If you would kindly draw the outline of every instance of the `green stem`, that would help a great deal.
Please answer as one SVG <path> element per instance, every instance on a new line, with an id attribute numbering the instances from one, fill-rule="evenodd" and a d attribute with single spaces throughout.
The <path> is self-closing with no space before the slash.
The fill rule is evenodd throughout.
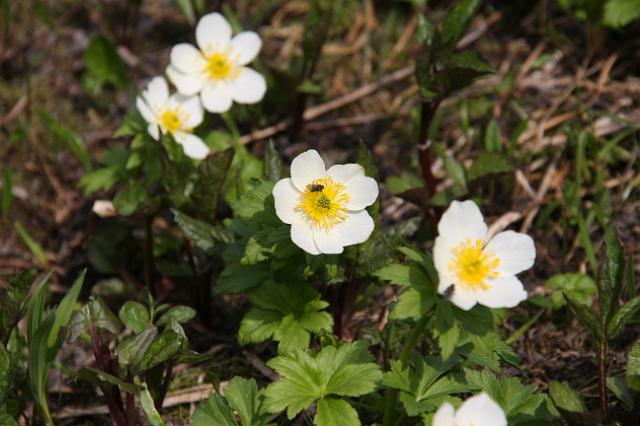
<path id="1" fill-rule="evenodd" d="M 420 337 L 424 328 L 429 320 L 429 316 L 425 314 L 416 322 L 407 339 L 399 358 L 400 361 L 404 367 L 408 366 L 408 360 Z M 385 409 L 383 421 L 383 426 L 391 426 L 393 421 L 394 408 L 398 395 L 398 390 L 392 389 L 387 394 L 385 405 Z"/>
<path id="2" fill-rule="evenodd" d="M 235 150 L 237 155 L 241 158 L 245 157 L 246 152 L 246 148 L 241 144 L 240 139 L 240 132 L 236 122 L 232 115 L 228 112 L 222 113 L 222 117 L 232 137 L 232 144 Z"/>
<path id="3" fill-rule="evenodd" d="M 536 313 L 536 315 L 524 324 L 513 333 L 505 342 L 508 345 L 510 345 L 520 338 L 539 318 L 546 310 L 546 308 L 542 308 L 541 310 Z"/>

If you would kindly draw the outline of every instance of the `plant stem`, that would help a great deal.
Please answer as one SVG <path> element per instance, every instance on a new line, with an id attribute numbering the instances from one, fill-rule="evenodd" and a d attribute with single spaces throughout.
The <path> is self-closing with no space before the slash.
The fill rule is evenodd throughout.
<path id="1" fill-rule="evenodd" d="M 431 142 L 429 138 L 429 130 L 435 114 L 439 105 L 440 101 L 438 98 L 433 100 L 423 100 L 421 106 L 421 114 L 420 129 L 418 145 L 419 153 L 419 160 L 426 189 L 429 197 L 432 197 L 436 191 L 436 183 L 432 171 L 432 163 Z"/>
<path id="2" fill-rule="evenodd" d="M 535 314 L 533 318 L 532 318 L 515 331 L 510 337 L 505 340 L 506 345 L 510 345 L 520 338 L 533 325 L 546 310 L 546 308 L 543 308 Z"/>
<path id="3" fill-rule="evenodd" d="M 408 360 L 420 337 L 424 328 L 428 322 L 429 316 L 425 314 L 415 323 L 407 338 L 407 340 L 400 355 L 400 361 L 405 368 L 408 364 Z M 398 396 L 398 390 L 392 389 L 387 394 L 385 405 L 385 409 L 383 421 L 383 426 L 391 426 L 393 421 L 393 416 L 395 404 Z"/>
<path id="4" fill-rule="evenodd" d="M 606 339 L 603 338 L 599 344 L 599 354 L 598 358 L 599 370 L 599 386 L 600 406 L 603 419 L 606 419 L 608 412 L 608 399 L 606 383 L 606 360 L 607 344 Z"/>

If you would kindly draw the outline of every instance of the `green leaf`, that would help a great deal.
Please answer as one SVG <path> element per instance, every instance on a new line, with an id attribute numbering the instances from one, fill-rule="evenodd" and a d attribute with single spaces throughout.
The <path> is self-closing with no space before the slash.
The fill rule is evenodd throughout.
<path id="1" fill-rule="evenodd" d="M 508 173 L 513 170 L 513 162 L 505 155 L 494 152 L 484 152 L 474 160 L 467 173 L 469 181 L 473 181 L 486 176 L 495 174 Z"/>
<path id="2" fill-rule="evenodd" d="M 90 171 L 92 169 L 91 158 L 87 150 L 81 137 L 78 133 L 71 129 L 62 125 L 61 123 L 45 110 L 39 108 L 38 112 L 38 116 L 51 135 L 54 142 L 59 145 L 65 145 L 82 165 L 86 171 Z"/>
<path id="3" fill-rule="evenodd" d="M 447 156 L 444 160 L 444 169 L 448 176 L 452 179 L 453 183 L 453 187 L 454 193 L 458 194 L 462 194 L 466 193 L 467 189 L 467 181 L 466 174 L 464 168 L 461 163 L 451 156 Z"/>
<path id="4" fill-rule="evenodd" d="M 565 300 L 563 294 L 580 304 L 591 307 L 593 301 L 593 297 L 598 293 L 597 285 L 590 276 L 580 273 L 568 273 L 566 274 L 558 274 L 551 277 L 546 283 L 548 287 L 556 290 L 553 294 L 551 299 L 554 309 L 558 309 L 565 305 Z"/>
<path id="5" fill-rule="evenodd" d="M 616 338 L 628 323 L 640 309 L 640 295 L 628 301 L 619 308 L 608 323 L 607 334 L 608 339 L 612 340 Z"/>
<path id="6" fill-rule="evenodd" d="M 276 150 L 272 139 L 269 139 L 265 148 L 264 159 L 264 174 L 265 178 L 270 180 L 276 182 L 281 179 L 282 175 L 282 160 L 279 153 Z"/>
<path id="7" fill-rule="evenodd" d="M 210 426 L 214 425 L 219 426 L 238 426 L 238 425 L 231 410 L 226 403 L 224 399 L 217 394 L 212 394 L 206 402 L 199 404 L 193 416 L 191 426 Z"/>
<path id="8" fill-rule="evenodd" d="M 374 391 L 381 380 L 382 375 L 377 364 L 372 362 L 373 358 L 369 352 L 365 343 L 357 341 L 343 344 L 339 347 L 327 346 L 314 356 L 310 352 L 299 350 L 281 355 L 269 361 L 268 365 L 273 368 L 281 375 L 282 379 L 269 385 L 264 392 L 266 398 L 265 403 L 268 411 L 275 413 L 287 408 L 287 416 L 291 421 L 300 411 L 309 407 L 313 401 L 333 395 L 360 396 Z"/>
<path id="9" fill-rule="evenodd" d="M 78 378 L 98 385 L 102 383 L 106 383 L 110 385 L 116 386 L 123 391 L 136 395 L 142 390 L 142 386 L 127 382 L 111 374 L 110 374 L 96 368 L 84 367 L 77 374 Z"/>
<path id="10" fill-rule="evenodd" d="M 196 246 L 207 253 L 212 253 L 217 240 L 224 243 L 230 243 L 233 239 L 233 235 L 225 229 L 219 227 L 215 227 L 207 222 L 195 219 L 175 209 L 171 209 L 176 222 L 186 237 L 193 241 Z"/>
<path id="11" fill-rule="evenodd" d="M 155 339 L 158 333 L 158 329 L 155 327 L 150 327 L 135 335 L 129 337 L 123 340 L 118 344 L 117 349 L 119 360 L 121 364 L 134 366 L 134 369 L 137 369 L 144 354 Z"/>
<path id="12" fill-rule="evenodd" d="M 633 390 L 640 393 L 640 340 L 637 340 L 633 345 L 631 350 L 628 355 L 626 370 L 626 375 L 628 386 Z"/>
<path id="13" fill-rule="evenodd" d="M 36 260 L 43 268 L 48 269 L 49 267 L 49 262 L 47 257 L 44 251 L 39 243 L 33 239 L 27 230 L 23 226 L 21 223 L 16 221 L 14 224 L 15 229 L 21 238 L 27 246 L 33 255 Z"/>
<path id="14" fill-rule="evenodd" d="M 88 196 L 97 191 L 110 189 L 121 179 L 121 169 L 117 167 L 111 166 L 110 167 L 100 168 L 84 175 L 79 182 L 79 186 L 84 189 L 84 193 Z"/>
<path id="15" fill-rule="evenodd" d="M 145 414 L 147 419 L 152 426 L 166 426 L 162 418 L 156 409 L 153 399 L 146 385 L 144 385 L 139 395 L 140 403 L 142 409 Z"/>
<path id="16" fill-rule="evenodd" d="M 0 408 L 4 407 L 6 399 L 13 385 L 13 372 L 11 354 L 5 349 L 4 345 L 0 344 Z"/>
<path id="17" fill-rule="evenodd" d="M 127 216 L 134 213 L 142 203 L 146 202 L 149 198 L 147 190 L 141 182 L 137 181 L 128 181 L 124 188 L 117 193 L 113 200 L 114 206 L 120 215 Z"/>
<path id="18" fill-rule="evenodd" d="M 8 414 L 0 413 L 0 426 L 18 426 L 18 423 Z"/>
<path id="19" fill-rule="evenodd" d="M 145 352 L 140 364 L 140 370 L 145 371 L 163 363 L 174 357 L 182 349 L 184 342 L 184 337 L 173 330 L 168 329 L 159 335 L 151 344 Z"/>
<path id="20" fill-rule="evenodd" d="M 409 266 L 403 265 L 390 265 L 373 273 L 380 278 L 394 283 L 406 286 L 397 303 L 394 307 L 391 314 L 392 319 L 412 318 L 417 319 L 430 310 L 436 299 L 436 289 L 435 285 L 430 278 L 430 274 L 425 271 L 425 267 L 417 262 L 412 262 Z M 433 268 L 430 264 L 428 267 Z"/>
<path id="21" fill-rule="evenodd" d="M 605 337 L 599 321 L 593 310 L 589 307 L 579 303 L 570 298 L 565 295 L 565 299 L 575 316 L 593 335 L 599 342 Z"/>
<path id="22" fill-rule="evenodd" d="M 185 306 L 179 305 L 171 308 L 161 316 L 159 320 L 157 321 L 157 325 L 160 326 L 167 324 L 171 318 L 172 318 L 180 324 L 184 324 L 196 317 L 196 311 L 192 308 Z"/>
<path id="23" fill-rule="evenodd" d="M 214 290 L 214 294 L 237 293 L 253 289 L 264 282 L 271 274 L 270 266 L 268 262 L 261 262 L 253 265 L 244 265 L 237 263 L 229 264 L 220 274 Z"/>
<path id="24" fill-rule="evenodd" d="M 314 421 L 315 424 L 319 426 L 360 426 L 361 424 L 356 410 L 346 401 L 340 399 L 330 398 L 322 398 L 317 405 L 317 412 Z"/>
<path id="25" fill-rule="evenodd" d="M 577 392 L 566 382 L 551 381 L 549 384 L 549 393 L 555 405 L 560 408 L 566 411 L 576 413 L 583 413 L 587 410 L 583 400 Z"/>
<path id="26" fill-rule="evenodd" d="M 297 349 L 306 349 L 309 345 L 311 333 L 318 333 L 331 330 L 333 323 L 331 315 L 323 311 L 329 304 L 320 300 L 320 295 L 313 287 L 305 283 L 297 282 L 287 285 L 271 282 L 262 285 L 250 293 L 250 300 L 253 306 L 247 313 L 241 322 L 238 334 L 238 340 L 241 345 L 252 343 L 258 343 L 272 337 L 279 342 L 278 349 L 280 353 L 291 351 Z"/>
<path id="27" fill-rule="evenodd" d="M 146 307 L 140 303 L 133 301 L 127 301 L 122 306 L 119 312 L 119 317 L 124 325 L 135 333 L 139 333 L 149 327 L 150 321 L 149 313 Z"/>
<path id="28" fill-rule="evenodd" d="M 442 29 L 442 40 L 447 44 L 452 44 L 458 41 L 464 33 L 474 13 L 480 2 L 479 0 L 461 0 L 448 14 Z"/>
<path id="29" fill-rule="evenodd" d="M 230 148 L 223 151 L 210 155 L 198 165 L 198 174 L 199 178 L 192 195 L 192 199 L 199 210 L 203 213 L 205 217 L 216 217 L 218 207 L 224 182 L 234 156 L 234 149 Z"/>
<path id="30" fill-rule="evenodd" d="M 36 277 L 35 271 L 25 271 L 16 275 L 5 277 L 8 283 L 7 288 L 0 288 L 0 344 L 6 344 L 10 336 L 12 331 L 22 318 L 26 309 L 29 290 Z"/>
<path id="31" fill-rule="evenodd" d="M 615 28 L 623 27 L 639 17 L 640 17 L 640 3 L 636 0 L 610 0 L 605 3 L 603 21 L 606 25 Z"/>
<path id="32" fill-rule="evenodd" d="M 83 284 L 86 272 L 86 268 L 80 274 L 66 295 L 56 309 L 54 320 L 47 341 L 47 346 L 49 349 L 51 361 L 53 359 L 62 345 L 65 339 L 60 336 L 60 330 L 68 325 L 75 309 L 75 305 Z"/>
<path id="33" fill-rule="evenodd" d="M 609 321 L 617 306 L 619 296 L 621 292 L 625 266 L 622 247 L 617 236 L 617 231 L 614 224 L 610 224 L 606 231 L 604 241 L 604 250 L 601 250 L 601 256 L 600 261 L 601 265 L 600 276 L 598 282 L 599 288 L 600 304 L 604 312 L 604 317 Z"/>
<path id="34" fill-rule="evenodd" d="M 45 312 L 45 308 L 46 298 L 48 294 L 48 280 L 52 272 L 50 272 L 38 283 L 28 306 L 27 327 L 27 342 L 31 342 L 34 338 L 37 331 L 42 323 Z"/>
<path id="35" fill-rule="evenodd" d="M 621 376 L 615 377 L 606 377 L 606 383 L 607 387 L 623 404 L 626 410 L 631 410 L 634 405 L 634 399 L 627 385 L 625 378 Z"/>
<path id="36" fill-rule="evenodd" d="M 254 188 L 238 200 L 230 203 L 232 209 L 235 216 L 244 219 L 250 219 L 256 214 L 265 210 L 265 205 L 267 198 L 271 196 L 274 184 L 274 182 L 269 181 L 265 181 L 260 183 Z"/>
<path id="37" fill-rule="evenodd" d="M 261 412 L 262 397 L 257 387 L 255 379 L 247 379 L 239 377 L 234 377 L 230 382 L 225 392 L 225 397 L 230 405 L 239 416 L 243 426 L 261 426 L 266 425 L 269 416 L 265 413 Z"/>
<path id="38" fill-rule="evenodd" d="M 13 187 L 12 180 L 12 174 L 10 168 L 6 167 L 3 172 L 3 186 L 1 206 L 2 210 L 2 216 L 4 221 L 6 221 L 8 217 L 12 205 L 13 195 L 12 191 Z"/>
<path id="39" fill-rule="evenodd" d="M 126 66 L 116 51 L 116 47 L 112 41 L 103 35 L 97 33 L 91 40 L 84 54 L 85 65 L 89 74 L 101 83 L 110 83 L 119 88 L 125 87 L 127 78 L 127 71 Z"/>
<path id="40" fill-rule="evenodd" d="M 196 17 L 195 12 L 193 5 L 192 0 L 173 0 L 175 5 L 176 5 L 185 18 L 186 18 L 190 25 L 194 25 Z"/>

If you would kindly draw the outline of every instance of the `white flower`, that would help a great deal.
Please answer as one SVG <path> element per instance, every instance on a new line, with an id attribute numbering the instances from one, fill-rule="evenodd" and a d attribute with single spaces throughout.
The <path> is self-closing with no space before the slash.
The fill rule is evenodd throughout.
<path id="1" fill-rule="evenodd" d="M 513 307 L 528 297 L 516 274 L 530 268 L 533 264 L 536 254 L 533 239 L 527 235 L 510 231 L 501 232 L 488 241 L 487 226 L 479 209 L 474 202 L 469 200 L 462 202 L 454 201 L 443 215 L 438 225 L 439 235 L 436 239 L 434 249 L 434 263 L 439 275 L 439 293 L 448 295 L 453 303 L 462 309 L 469 310 L 477 303 L 493 308 Z"/>
<path id="2" fill-rule="evenodd" d="M 433 419 L 433 426 L 507 426 L 507 421 L 505 415 L 500 406 L 496 403 L 485 393 L 481 393 L 468 399 L 460 406 L 456 412 L 451 404 L 446 402 L 442 404 L 436 413 Z"/>
<path id="3" fill-rule="evenodd" d="M 378 186 L 375 180 L 365 176 L 363 168 L 357 164 L 335 165 L 326 170 L 324 162 L 316 150 L 309 150 L 296 157 L 291 164 L 291 177 L 280 180 L 273 189 L 276 212 L 279 218 L 286 224 L 291 224 L 291 238 L 294 243 L 307 252 L 314 255 L 322 253 L 331 254 L 342 253 L 345 246 L 361 243 L 367 240 L 374 228 L 374 223 L 365 208 L 375 202 L 378 194 Z"/>
<path id="4" fill-rule="evenodd" d="M 233 102 L 251 104 L 259 102 L 266 92 L 266 82 L 263 76 L 254 70 L 245 66 L 253 60 L 261 49 L 262 41 L 256 33 L 248 31 L 239 33 L 232 38 L 232 29 L 226 19 L 219 13 L 212 13 L 202 17 L 196 28 L 196 41 L 199 48 L 187 43 L 178 44 L 171 50 L 171 63 L 167 69 L 167 74 L 180 93 L 191 96 L 199 93 L 205 109 L 211 112 L 220 113 L 227 111 Z"/>
<path id="5" fill-rule="evenodd" d="M 162 77 L 155 77 L 150 82 L 147 87 L 137 99 L 136 104 L 137 108 L 143 117 L 149 124 L 147 129 L 150 135 L 157 141 L 160 137 L 160 132 L 164 134 L 168 133 L 172 135 L 177 143 L 181 144 L 187 156 L 197 159 L 204 159 L 210 150 L 205 143 L 197 136 L 191 133 L 193 128 L 202 123 L 204 113 L 201 105 L 197 97 L 189 97 L 179 94 L 170 95 L 166 80 Z"/>

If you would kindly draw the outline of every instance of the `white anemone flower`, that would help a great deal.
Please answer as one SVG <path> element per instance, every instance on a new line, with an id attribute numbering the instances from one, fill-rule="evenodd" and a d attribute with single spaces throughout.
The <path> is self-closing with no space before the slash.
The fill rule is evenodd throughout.
<path id="1" fill-rule="evenodd" d="M 454 201 L 443 215 L 438 225 L 439 235 L 436 239 L 434 249 L 434 264 L 439 276 L 438 292 L 447 295 L 454 304 L 464 310 L 469 310 L 477 303 L 493 308 L 513 307 L 528 297 L 516 274 L 528 269 L 533 265 L 536 254 L 534 242 L 528 235 L 509 231 L 499 233 L 489 240 L 487 226 L 478 207 L 473 201 L 468 200 L 463 202 Z"/>
<path id="2" fill-rule="evenodd" d="M 455 411 L 453 406 L 448 402 L 443 403 L 437 411 L 433 419 L 433 426 L 506 426 L 507 422 L 505 414 L 499 405 L 495 402 L 485 393 L 481 393 L 468 399 Z"/>
<path id="3" fill-rule="evenodd" d="M 196 28 L 196 40 L 198 48 L 185 42 L 174 46 L 171 52 L 171 62 L 167 70 L 167 74 L 180 93 L 191 96 L 199 93 L 205 110 L 216 113 L 222 113 L 230 109 L 232 102 L 251 104 L 259 102 L 266 92 L 266 82 L 264 77 L 253 69 L 246 67 L 258 54 L 262 45 L 260 37 L 254 32 L 248 31 L 239 33 L 232 38 L 232 29 L 227 20 L 220 13 L 211 13 L 202 17 Z"/>
<path id="4" fill-rule="evenodd" d="M 204 113 L 199 100 L 196 96 L 189 97 L 179 94 L 174 94 L 170 96 L 167 81 L 162 77 L 155 77 L 149 83 L 147 87 L 137 99 L 136 104 L 137 108 L 145 120 L 149 124 L 147 129 L 149 134 L 156 140 L 160 140 L 160 134 L 170 133 L 183 148 L 186 155 L 195 159 L 204 159 L 209 152 L 208 146 L 197 136 L 191 133 L 193 129 L 202 123 Z"/>
<path id="5" fill-rule="evenodd" d="M 368 239 L 374 228 L 374 223 L 365 208 L 374 203 L 378 195 L 378 186 L 375 180 L 365 175 L 363 167 L 357 164 L 334 165 L 327 170 L 324 162 L 316 150 L 309 150 L 295 157 L 291 165 L 291 178 L 282 179 L 274 186 L 273 193 L 277 216 L 285 223 L 291 225 L 291 238 L 294 243 L 305 251 L 313 255 L 342 253 L 344 246 L 362 243 Z"/>

